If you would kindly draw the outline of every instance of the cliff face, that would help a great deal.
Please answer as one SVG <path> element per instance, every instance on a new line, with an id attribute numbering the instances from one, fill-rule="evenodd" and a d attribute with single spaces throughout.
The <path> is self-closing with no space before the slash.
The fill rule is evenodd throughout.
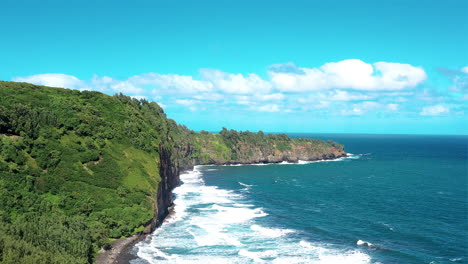
<path id="1" fill-rule="evenodd" d="M 158 188 L 156 200 L 156 204 L 154 206 L 154 217 L 146 227 L 143 233 L 150 233 L 154 231 L 157 227 L 161 225 L 165 217 L 169 214 L 169 210 L 173 203 L 173 198 L 172 191 L 179 183 L 179 165 L 177 164 L 177 160 L 172 159 L 172 151 L 168 150 L 161 146 L 160 149 L 160 155 L 159 174 L 161 178 Z"/>
<path id="2" fill-rule="evenodd" d="M 196 140 L 192 142 L 188 141 L 181 144 L 174 144 L 177 146 L 169 150 L 161 144 L 159 153 L 160 157 L 159 169 L 159 173 L 161 180 L 158 185 L 157 197 L 154 206 L 154 217 L 146 227 L 144 233 L 151 232 L 162 223 L 163 219 L 169 214 L 169 209 L 173 204 L 172 190 L 178 185 L 180 180 L 179 175 L 181 170 L 187 170 L 192 169 L 194 165 L 215 164 L 243 164 L 266 163 L 279 163 L 285 161 L 295 163 L 300 160 L 309 161 L 328 159 L 334 159 L 347 156 L 343 146 L 333 142 L 326 142 L 318 140 L 299 139 L 295 140 L 288 138 L 282 138 L 285 142 L 277 140 L 277 138 L 270 138 L 270 141 L 262 141 L 263 145 L 258 142 L 248 142 L 241 137 L 236 143 L 228 146 L 219 134 L 211 134 L 204 137 L 204 144 L 197 144 Z M 263 135 L 260 138 L 265 139 Z"/>
<path id="3" fill-rule="evenodd" d="M 172 149 L 168 149 L 161 145 L 159 153 L 160 153 L 159 173 L 161 180 L 158 185 L 157 197 L 154 206 L 154 217 L 146 227 L 143 233 L 149 233 L 162 224 L 163 219 L 168 215 L 173 204 L 173 197 L 172 192 L 174 188 L 178 186 L 180 179 L 180 171 L 192 169 L 194 165 L 217 164 L 244 164 L 267 163 L 279 163 L 285 161 L 295 163 L 300 160 L 309 161 L 328 159 L 335 159 L 341 157 L 345 157 L 346 153 L 340 144 L 334 143 L 326 143 L 322 141 L 313 142 L 302 139 L 297 141 L 292 140 L 287 144 L 287 149 L 280 150 L 276 145 L 271 146 L 265 145 L 249 144 L 245 142 L 238 142 L 235 146 L 231 146 L 230 155 L 217 155 L 212 145 L 207 144 L 198 149 L 196 145 L 191 143 L 181 144 Z"/>
<path id="4" fill-rule="evenodd" d="M 201 133 L 194 139 L 199 148 L 196 156 L 195 163 L 200 164 L 241 164 L 264 163 L 277 163 L 285 161 L 295 163 L 300 160 L 309 161 L 328 159 L 333 159 L 346 156 L 346 153 L 342 145 L 335 142 L 310 139 L 292 139 L 283 134 L 277 135 L 271 134 L 265 135 L 261 132 L 258 133 L 230 131 L 224 130 L 219 134 Z"/>
<path id="5" fill-rule="evenodd" d="M 293 143 L 290 149 L 284 150 L 282 151 L 276 148 L 264 148 L 253 146 L 246 144 L 240 144 L 237 159 L 229 160 L 217 160 L 215 156 L 213 159 L 213 163 L 218 164 L 233 164 L 270 163 L 279 163 L 284 161 L 288 162 L 297 163 L 299 160 L 310 161 L 326 159 L 334 159 L 347 156 L 344 150 L 333 147 L 329 147 L 327 150 L 321 151 L 316 151 L 312 143 L 301 143 L 297 144 Z"/>

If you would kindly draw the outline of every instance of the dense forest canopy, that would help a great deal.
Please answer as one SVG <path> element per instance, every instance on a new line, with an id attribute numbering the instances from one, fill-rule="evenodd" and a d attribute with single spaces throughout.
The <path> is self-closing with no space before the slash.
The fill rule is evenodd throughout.
<path id="1" fill-rule="evenodd" d="M 136 99 L 120 94 L 110 96 L 97 92 L 45 87 L 31 84 L 0 81 L 0 263 L 92 263 L 99 249 L 109 244 L 112 240 L 141 232 L 154 216 L 156 197 L 161 179 L 159 172 L 160 154 L 162 150 L 172 151 L 171 159 L 183 169 L 198 164 L 218 163 L 245 160 L 259 152 L 288 151 L 305 141 L 309 150 L 324 154 L 330 149 L 344 150 L 338 143 L 304 139 L 293 140 L 283 134 L 278 135 L 228 130 L 224 128 L 219 134 L 204 132 L 196 133 L 167 118 L 162 108 L 155 103 Z"/>

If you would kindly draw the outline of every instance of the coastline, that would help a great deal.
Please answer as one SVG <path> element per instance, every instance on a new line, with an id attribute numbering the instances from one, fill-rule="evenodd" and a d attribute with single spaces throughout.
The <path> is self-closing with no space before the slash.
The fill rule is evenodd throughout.
<path id="1" fill-rule="evenodd" d="M 151 222 L 150 224 L 146 226 L 145 231 L 134 235 L 130 237 L 118 239 L 110 244 L 110 249 L 107 250 L 101 249 L 100 254 L 96 258 L 96 264 L 129 264 L 131 260 L 137 258 L 130 251 L 137 243 L 145 239 L 149 235 L 153 233 L 155 229 L 159 227 L 160 225 L 153 227 Z M 305 160 L 299 160 L 296 162 L 285 161 L 279 162 L 274 162 L 238 163 L 216 164 L 201 164 L 201 166 L 232 166 L 255 165 L 274 165 L 272 164 L 289 165 L 308 164 L 317 162 L 328 161 L 336 161 L 348 158 L 352 158 L 354 154 L 346 153 L 344 155 L 328 159 L 320 159 L 304 161 Z M 173 205 L 172 203 L 168 209 L 168 214 L 158 221 L 161 224 L 173 214 Z M 193 170 L 193 166 L 192 168 L 183 170 L 180 174 L 188 171 Z"/>
<path id="2" fill-rule="evenodd" d="M 131 249 L 139 242 L 143 241 L 149 235 L 153 233 L 155 229 L 161 225 L 157 225 L 159 226 L 155 228 L 150 232 L 145 232 L 145 231 L 138 233 L 126 238 L 122 238 L 118 239 L 110 244 L 110 249 L 106 250 L 102 249 L 99 251 L 99 255 L 96 258 L 96 264 L 129 264 L 131 260 L 135 259 L 137 257 L 130 253 Z M 163 222 L 171 216 L 173 212 L 173 206 L 168 208 L 169 214 L 160 222 Z M 151 224 L 145 227 L 147 230 L 151 230 Z"/>
<path id="3" fill-rule="evenodd" d="M 159 227 L 162 223 L 172 215 L 173 211 L 173 202 L 167 209 L 169 213 L 161 219 L 157 219 L 159 224 L 155 227 L 153 223 L 147 225 L 144 231 L 126 238 L 120 238 L 110 244 L 110 249 L 107 250 L 101 249 L 98 256 L 96 258 L 96 264 L 129 264 L 129 262 L 137 257 L 130 252 L 137 243 L 145 239 L 149 235 L 153 233 L 155 229 Z M 284 160 L 280 162 L 264 162 L 242 163 L 209 164 L 198 164 L 201 166 L 233 166 L 256 165 L 274 165 L 272 164 L 289 165 L 308 164 L 317 162 L 328 161 L 335 161 L 348 158 L 352 158 L 354 154 L 346 153 L 338 157 L 330 158 L 309 160 L 287 161 Z M 184 169 L 180 174 L 192 170 L 197 164 L 188 169 Z M 153 218 L 151 222 L 155 221 Z M 172 193 L 173 190 L 169 191 Z M 176 187 L 180 185 L 179 183 Z"/>
<path id="4" fill-rule="evenodd" d="M 99 255 L 96 258 L 96 264 L 115 264 L 128 263 L 132 259 L 129 251 L 135 244 L 141 240 L 144 236 L 137 234 L 130 237 L 118 239 L 110 244 L 110 249 L 106 250 L 102 249 L 99 251 Z"/>

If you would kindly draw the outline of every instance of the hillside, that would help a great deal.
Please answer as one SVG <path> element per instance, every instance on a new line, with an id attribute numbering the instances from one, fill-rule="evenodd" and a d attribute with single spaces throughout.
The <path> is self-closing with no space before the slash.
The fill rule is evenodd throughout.
<path id="1" fill-rule="evenodd" d="M 141 232 L 151 232 L 167 214 L 172 201 L 171 191 L 180 182 L 178 177 L 180 169 L 189 169 L 197 164 L 223 164 L 291 161 L 333 158 L 345 155 L 342 145 L 332 142 L 304 139 L 293 140 L 284 135 L 265 135 L 261 132 L 255 133 L 223 129 L 220 134 L 204 132 L 196 133 L 167 118 L 163 110 L 156 103 L 135 99 L 121 94 L 110 96 L 97 92 L 72 90 L 40 86 L 24 83 L 0 82 L 0 263 L 94 263 L 97 251 L 115 239 Z"/>

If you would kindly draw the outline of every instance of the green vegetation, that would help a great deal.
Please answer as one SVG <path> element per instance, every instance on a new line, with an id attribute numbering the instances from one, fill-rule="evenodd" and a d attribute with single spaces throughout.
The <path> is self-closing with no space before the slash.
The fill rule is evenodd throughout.
<path id="1" fill-rule="evenodd" d="M 0 82 L 0 262 L 9 263 L 90 263 L 98 249 L 108 243 L 109 239 L 130 235 L 141 230 L 154 216 L 154 203 L 160 179 L 159 172 L 159 152 L 161 148 L 172 149 L 176 147 L 174 143 L 182 134 L 183 127 L 178 127 L 174 121 L 167 119 L 163 111 L 156 103 L 133 99 L 120 94 L 112 97 L 97 92 L 81 91 L 45 87 L 22 83 Z"/>
<path id="2" fill-rule="evenodd" d="M 255 133 L 247 131 L 242 131 L 228 130 L 224 127 L 219 134 L 213 134 L 203 131 L 195 136 L 195 142 L 199 149 L 198 155 L 200 155 L 197 164 L 207 164 L 214 163 L 218 164 L 233 163 L 281 162 L 285 160 L 294 161 L 301 157 L 307 159 L 320 159 L 328 156 L 332 153 L 338 155 L 344 154 L 344 146 L 332 141 L 325 142 L 321 140 L 300 138 L 296 139 L 291 139 L 285 134 L 270 134 L 266 135 L 261 131 Z"/>
<path id="3" fill-rule="evenodd" d="M 72 90 L 39 86 L 25 83 L 5 82 L 0 81 L 0 263 L 92 263 L 99 249 L 115 239 L 141 232 L 155 215 L 158 188 L 161 181 L 159 167 L 163 153 L 170 152 L 171 163 L 186 169 L 197 164 L 263 161 L 266 155 L 295 151 L 300 147 L 322 154 L 330 153 L 330 149 L 343 150 L 343 146 L 336 143 L 301 139 L 293 140 L 283 134 L 279 135 L 236 131 L 224 129 L 218 135 L 206 132 L 196 133 L 168 118 L 156 103 L 132 98 L 121 94 L 110 96 L 97 92 Z"/>

